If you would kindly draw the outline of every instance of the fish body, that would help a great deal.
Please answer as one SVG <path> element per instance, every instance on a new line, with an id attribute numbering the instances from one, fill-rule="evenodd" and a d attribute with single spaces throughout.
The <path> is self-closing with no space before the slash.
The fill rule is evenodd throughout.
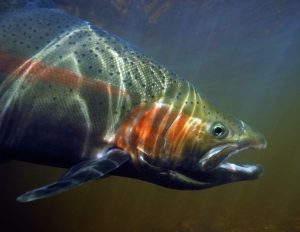
<path id="1" fill-rule="evenodd" d="M 88 22 L 46 5 L 39 5 L 39 1 L 0 14 L 0 149 L 3 160 L 19 160 L 69 169 L 61 179 L 52 184 L 24 194 L 18 200 L 29 201 L 59 193 L 88 181 L 109 174 L 133 177 L 176 189 L 201 189 L 240 180 L 255 179 L 261 174 L 261 167 L 253 165 L 237 165 L 224 162 L 230 155 L 246 148 L 264 148 L 266 144 L 265 138 L 241 121 L 217 111 L 201 96 L 192 85 L 143 55 L 129 44 L 121 39 Z"/>

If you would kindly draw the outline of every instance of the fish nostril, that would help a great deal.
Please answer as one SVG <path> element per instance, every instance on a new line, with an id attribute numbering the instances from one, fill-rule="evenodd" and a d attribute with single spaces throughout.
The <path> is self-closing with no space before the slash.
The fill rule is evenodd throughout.
<path id="1" fill-rule="evenodd" d="M 244 122 L 242 121 L 240 121 L 240 128 L 241 132 L 244 132 L 246 130 L 246 126 Z"/>

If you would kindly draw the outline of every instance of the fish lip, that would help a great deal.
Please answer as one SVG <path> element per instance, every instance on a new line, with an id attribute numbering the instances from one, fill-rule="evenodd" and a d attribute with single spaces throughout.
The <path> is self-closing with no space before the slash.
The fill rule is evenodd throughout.
<path id="1" fill-rule="evenodd" d="M 245 144 L 243 145 L 238 145 L 237 148 L 230 152 L 224 157 L 223 161 L 219 163 L 220 164 L 216 166 L 219 166 L 231 157 L 246 150 L 261 150 L 266 148 L 266 144 Z"/>
<path id="2" fill-rule="evenodd" d="M 229 173 L 238 173 L 240 177 L 239 176 L 239 180 L 247 180 L 256 179 L 262 176 L 263 172 L 263 169 L 261 165 L 259 164 L 239 164 L 227 162 L 223 162 L 225 163 L 221 163 L 217 168 L 217 170 Z"/>
<path id="3" fill-rule="evenodd" d="M 255 142 L 249 140 L 249 141 L 246 140 L 242 142 L 238 143 L 232 143 L 222 144 L 209 150 L 198 162 L 199 167 L 200 166 L 201 171 L 207 172 L 217 168 L 222 168 L 226 167 L 222 164 L 226 164 L 228 159 L 234 155 L 246 150 L 252 149 L 257 150 L 265 149 L 267 147 L 267 143 L 266 140 L 263 136 L 260 141 L 260 142 L 255 141 Z M 227 163 L 233 165 L 238 166 L 238 164 L 235 164 Z M 254 168 L 254 166 L 258 167 L 258 165 L 252 165 Z M 244 164 L 249 166 L 251 165 L 249 164 Z M 241 168 L 244 165 L 240 165 Z"/>
<path id="4" fill-rule="evenodd" d="M 266 146 L 260 146 L 248 145 L 250 146 L 239 147 L 227 154 L 225 158 L 214 167 L 210 169 L 206 170 L 195 170 L 191 171 L 181 170 L 172 171 L 173 175 L 185 182 L 189 182 L 189 187 L 184 189 L 204 189 L 216 186 L 238 181 L 253 180 L 257 179 L 262 176 L 263 172 L 263 167 L 259 164 L 242 164 L 227 162 L 227 161 L 231 156 L 240 152 L 244 150 L 251 149 L 262 149 Z"/>
<path id="5" fill-rule="evenodd" d="M 200 170 L 195 169 L 192 171 L 184 171 L 179 173 L 184 176 L 185 179 L 190 179 L 189 181 L 198 188 L 207 188 L 228 183 L 239 181 L 249 180 L 253 180 L 259 178 L 263 173 L 263 167 L 259 164 L 244 164 L 234 163 L 228 162 L 228 159 L 234 155 L 241 152 L 245 150 L 252 149 L 258 150 L 265 149 L 267 145 L 265 138 L 262 142 L 246 141 L 238 143 L 231 143 L 223 144 L 213 148 L 212 152 L 205 154 L 205 156 L 199 160 L 198 164 L 198 168 L 200 167 Z M 215 163 L 211 164 L 208 162 L 212 159 Z"/>

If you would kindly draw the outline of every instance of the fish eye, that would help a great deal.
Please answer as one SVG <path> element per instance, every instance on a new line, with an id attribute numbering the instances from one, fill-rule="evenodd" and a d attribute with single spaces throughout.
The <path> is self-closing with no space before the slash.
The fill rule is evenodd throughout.
<path id="1" fill-rule="evenodd" d="M 215 123 L 212 127 L 212 131 L 211 131 L 214 136 L 220 139 L 226 137 L 227 133 L 227 129 L 226 128 L 222 123 L 218 122 L 219 123 Z"/>

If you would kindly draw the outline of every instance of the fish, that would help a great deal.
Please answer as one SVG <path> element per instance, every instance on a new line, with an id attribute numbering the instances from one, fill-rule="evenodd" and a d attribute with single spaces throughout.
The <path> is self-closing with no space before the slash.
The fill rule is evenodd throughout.
<path id="1" fill-rule="evenodd" d="M 137 179 L 176 190 L 201 190 L 234 182 L 257 179 L 262 175 L 263 169 L 260 164 L 241 164 L 229 162 L 230 157 L 247 149 L 263 149 L 267 147 L 266 137 L 239 119 L 219 111 L 204 98 L 193 85 L 141 53 L 137 48 L 120 38 L 89 22 L 57 9 L 51 1 L 31 0 L 20 0 L 16 1 L 1 1 L 0 10 L 0 162 L 15 160 L 68 169 L 57 181 L 25 193 L 16 198 L 20 202 L 29 202 L 61 193 L 90 181 L 113 175 Z"/>

